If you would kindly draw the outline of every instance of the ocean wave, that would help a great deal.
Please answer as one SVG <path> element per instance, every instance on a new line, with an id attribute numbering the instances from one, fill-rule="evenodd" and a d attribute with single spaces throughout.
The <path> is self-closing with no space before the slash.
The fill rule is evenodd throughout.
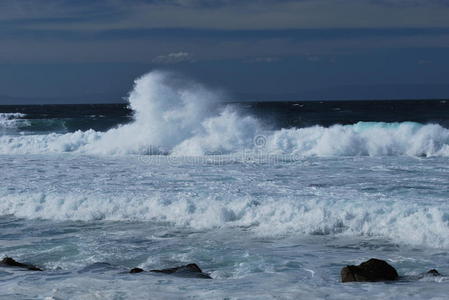
<path id="1" fill-rule="evenodd" d="M 314 235 L 338 235 L 379 237 L 389 239 L 398 243 L 440 248 L 449 248 L 449 222 L 448 207 L 419 205 L 402 200 L 395 201 L 376 199 L 322 199 L 272 198 L 268 197 L 256 200 L 249 196 L 239 197 L 225 194 L 218 196 L 193 197 L 189 195 L 159 195 L 135 196 L 117 195 L 111 196 L 88 194 L 83 195 L 68 193 L 61 194 L 49 193 L 27 193 L 18 195 L 4 195 L 0 204 L 0 215 L 12 215 L 25 218 L 39 218 L 63 221 L 68 220 L 93 221 L 91 220 L 168 222 L 178 226 L 186 226 L 200 230 L 227 227 L 243 227 L 251 229 L 255 234 L 266 236 L 275 236 L 289 234 Z"/>
<path id="2" fill-rule="evenodd" d="M 30 124 L 28 120 L 27 120 L 23 118 L 27 115 L 20 113 L 0 113 L 0 128 L 9 128 L 7 129 L 16 128 L 26 127 L 30 126 Z"/>
<path id="3" fill-rule="evenodd" d="M 57 153 L 70 152 L 115 155 L 138 154 L 170 154 L 176 156 L 198 156 L 214 154 L 231 154 L 246 151 L 272 155 L 325 156 L 449 156 L 449 130 L 437 124 L 422 124 L 410 122 L 394 123 L 370 122 L 361 122 L 351 125 L 336 125 L 329 127 L 316 126 L 305 128 L 294 128 L 271 131 L 264 128 L 261 121 L 249 115 L 244 115 L 231 106 L 226 106 L 220 111 L 215 111 L 214 106 L 219 100 L 219 94 L 199 84 L 179 78 L 168 73 L 154 71 L 147 74 L 135 81 L 135 85 L 128 98 L 130 107 L 134 112 L 134 120 L 130 123 L 102 132 L 91 130 L 62 134 L 53 133 L 46 135 L 0 136 L 0 153 L 5 154 Z"/>
<path id="4" fill-rule="evenodd" d="M 104 133 L 92 130 L 61 134 L 54 133 L 43 135 L 0 136 L 0 154 L 36 154 L 72 152 L 77 153 L 115 155 L 135 154 L 142 155 L 152 155 L 169 154 L 175 156 L 199 156 L 211 154 L 220 154 L 229 155 L 242 153 L 260 155 L 289 155 L 301 157 L 352 156 L 386 156 L 449 157 L 449 130 L 437 124 L 429 124 L 425 125 L 411 122 L 397 123 L 366 123 L 362 122 L 352 125 L 335 125 L 328 128 L 320 126 L 296 129 L 282 129 L 277 131 L 265 132 L 263 136 L 257 134 L 256 121 L 250 117 L 237 121 L 245 124 L 244 130 L 240 130 L 231 122 L 231 126 L 223 125 L 230 120 L 236 120 L 240 116 L 234 112 L 225 112 L 218 117 L 208 120 L 207 127 L 207 135 L 195 135 L 171 147 L 156 146 L 146 140 L 144 132 L 137 133 L 137 137 L 127 138 L 127 129 L 123 131 L 119 128 Z M 263 145 L 256 144 L 255 137 L 262 139 Z"/>
<path id="5" fill-rule="evenodd" d="M 294 154 L 304 156 L 400 156 L 404 155 L 424 157 L 437 156 L 449 156 L 449 130 L 437 124 L 421 124 L 412 122 L 394 123 L 370 122 L 360 122 L 353 125 L 336 125 L 326 128 L 320 126 L 298 129 L 287 129 L 274 132 L 268 139 L 267 147 L 268 153 Z"/>

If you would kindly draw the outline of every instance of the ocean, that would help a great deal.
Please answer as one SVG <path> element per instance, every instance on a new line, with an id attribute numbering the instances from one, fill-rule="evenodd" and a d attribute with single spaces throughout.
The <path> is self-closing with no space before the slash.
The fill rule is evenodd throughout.
<path id="1" fill-rule="evenodd" d="M 127 98 L 128 104 L 0 106 L 0 258 L 9 256 L 19 261 L 39 266 L 44 272 L 33 272 L 11 268 L 0 268 L 0 299 L 414 299 L 446 299 L 449 290 L 449 100 L 256 102 L 224 103 L 222 94 L 197 83 L 162 72 L 151 72 L 136 80 Z M 383 259 L 395 267 L 401 277 L 398 282 L 340 283 L 340 269 L 346 265 L 357 264 L 372 257 Z M 186 278 L 150 272 L 129 275 L 130 268 L 157 269 L 174 267 L 196 262 L 213 280 Z M 444 276 L 432 277 L 418 275 L 434 267 Z"/>

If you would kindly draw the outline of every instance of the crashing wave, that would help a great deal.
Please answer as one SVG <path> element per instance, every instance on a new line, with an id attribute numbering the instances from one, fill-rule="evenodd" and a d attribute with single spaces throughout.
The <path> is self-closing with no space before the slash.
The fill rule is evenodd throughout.
<path id="1" fill-rule="evenodd" d="M 177 156 L 199 156 L 211 154 L 230 154 L 245 151 L 263 152 L 270 155 L 282 154 L 304 156 L 449 156 L 449 130 L 437 124 L 363 122 L 351 125 L 336 125 L 329 127 L 316 126 L 305 128 L 296 128 L 268 131 L 263 128 L 260 121 L 251 116 L 243 115 L 230 106 L 226 106 L 220 111 L 214 110 L 214 104 L 218 102 L 219 95 L 199 84 L 176 77 L 169 73 L 155 71 L 147 74 L 135 81 L 135 85 L 128 98 L 130 106 L 134 112 L 134 121 L 105 132 L 97 132 L 93 130 L 62 134 L 15 136 L 0 136 L 0 154 L 27 153 L 50 153 L 73 152 L 95 154 L 169 154 Z"/>
<path id="2" fill-rule="evenodd" d="M 14 128 L 18 128 L 30 126 L 30 124 L 28 120 L 22 119 L 27 115 L 20 113 L 0 113 L 0 128 L 7 128 L 9 129 Z"/>
<path id="3" fill-rule="evenodd" d="M 57 220 L 77 220 L 90 221 L 95 220 L 168 222 L 180 226 L 187 226 L 198 229 L 207 229 L 231 226 L 250 227 L 259 235 L 273 236 L 291 233 L 311 235 L 346 235 L 383 237 L 399 242 L 430 247 L 449 247 L 449 234 L 447 205 L 436 207 L 417 205 L 401 199 L 380 201 L 379 199 L 299 199 L 295 197 L 269 198 L 269 196 L 257 201 L 250 196 L 240 197 L 230 194 L 224 194 L 217 196 L 193 197 L 189 194 L 184 194 L 121 195 L 106 196 L 107 202 L 104 195 L 64 193 L 26 193 L 18 195 L 3 195 L 0 205 L 0 215 L 12 215 L 25 218 L 39 218 Z"/>

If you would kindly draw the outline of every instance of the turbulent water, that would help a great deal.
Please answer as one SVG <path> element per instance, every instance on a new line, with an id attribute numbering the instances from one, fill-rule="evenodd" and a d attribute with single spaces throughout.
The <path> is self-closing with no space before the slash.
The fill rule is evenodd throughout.
<path id="1" fill-rule="evenodd" d="M 0 257 L 8 256 L 43 267 L 46 271 L 37 273 L 5 268 L 0 269 L 0 299 L 162 299 L 169 298 L 240 299 L 289 298 L 370 299 L 447 298 L 449 277 L 419 278 L 420 273 L 436 267 L 442 274 L 449 274 L 449 104 L 444 101 L 322 102 L 270 103 L 222 103 L 220 93 L 172 74 L 152 72 L 136 80 L 125 105 L 21 106 L 0 106 Z M 357 264 L 372 257 L 385 259 L 396 267 L 402 278 L 396 283 L 341 284 L 338 271 L 347 264 Z M 214 280 L 180 278 L 157 274 L 127 274 L 128 269 L 136 266 L 151 269 L 177 266 L 191 262 L 199 264 Z"/>

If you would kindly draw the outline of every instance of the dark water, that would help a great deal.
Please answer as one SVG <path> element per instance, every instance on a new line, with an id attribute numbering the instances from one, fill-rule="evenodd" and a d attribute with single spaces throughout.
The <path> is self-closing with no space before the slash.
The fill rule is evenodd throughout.
<path id="1" fill-rule="evenodd" d="M 231 103 L 246 114 L 254 115 L 266 125 L 274 128 L 307 127 L 316 125 L 329 126 L 336 124 L 353 124 L 361 121 L 370 122 L 400 122 L 411 121 L 421 123 L 436 123 L 449 128 L 449 101 L 441 100 L 395 100 L 393 101 L 339 101 L 319 102 L 315 101 L 303 102 L 253 102 Z M 105 131 L 120 124 L 126 124 L 133 120 L 133 111 L 125 104 L 96 104 L 84 105 L 34 105 L 0 106 L 0 113 L 21 113 L 26 115 L 21 118 L 28 120 L 27 125 L 17 129 L 35 132 L 72 132 L 78 130 L 84 130 L 93 129 L 97 131 Z"/>
<path id="2" fill-rule="evenodd" d="M 415 100 L 397 101 L 339 101 L 317 102 L 265 102 L 246 104 L 238 104 L 255 115 L 262 117 L 268 123 L 271 118 L 278 128 L 284 128 L 295 127 L 299 128 L 317 125 L 326 126 L 330 126 L 336 124 L 341 124 L 345 125 L 360 122 L 402 122 L 409 121 L 421 123 L 436 123 L 446 127 L 449 126 L 449 101 L 421 100 Z"/>
<path id="3" fill-rule="evenodd" d="M 93 129 L 97 131 L 105 131 L 120 124 L 125 124 L 131 122 L 133 113 L 126 104 L 76 104 L 72 105 L 32 105 L 0 106 L 0 113 L 20 113 L 25 115 L 20 117 L 29 121 L 25 125 L 18 129 L 35 132 L 72 132 L 78 130 L 84 131 L 89 129 Z"/>

